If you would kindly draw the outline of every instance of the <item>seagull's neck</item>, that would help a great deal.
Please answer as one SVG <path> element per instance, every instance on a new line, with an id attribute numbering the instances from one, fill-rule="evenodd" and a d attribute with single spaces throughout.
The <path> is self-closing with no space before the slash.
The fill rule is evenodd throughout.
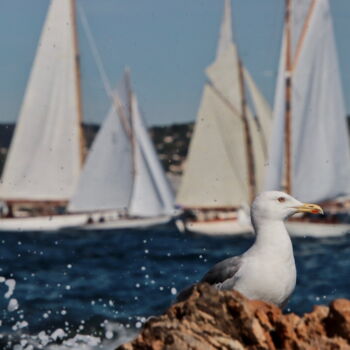
<path id="1" fill-rule="evenodd" d="M 288 256 L 293 253 L 292 243 L 283 221 L 274 219 L 258 218 L 252 218 L 253 225 L 256 233 L 256 237 L 254 245 L 255 249 L 262 250 L 267 253 Z"/>

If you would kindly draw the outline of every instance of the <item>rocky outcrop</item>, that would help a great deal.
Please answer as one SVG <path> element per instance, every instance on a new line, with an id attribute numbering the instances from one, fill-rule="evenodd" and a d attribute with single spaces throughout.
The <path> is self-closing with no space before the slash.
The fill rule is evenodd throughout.
<path id="1" fill-rule="evenodd" d="M 329 307 L 325 306 L 316 306 L 312 312 L 300 317 L 294 314 L 285 314 L 276 306 L 260 301 L 250 301 L 237 292 L 220 292 L 206 284 L 201 284 L 194 289 L 189 299 L 171 306 L 164 315 L 151 318 L 145 325 L 143 330 L 135 340 L 118 348 L 118 350 L 239 350 L 247 349 L 254 350 L 275 349 L 292 350 L 301 349 L 305 350 L 350 349 L 350 301 L 345 299 L 339 299 L 332 302 Z"/>

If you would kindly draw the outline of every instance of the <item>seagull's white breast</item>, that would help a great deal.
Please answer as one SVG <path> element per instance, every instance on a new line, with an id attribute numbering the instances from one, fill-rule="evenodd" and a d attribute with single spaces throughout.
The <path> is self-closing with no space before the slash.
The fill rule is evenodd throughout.
<path id="1" fill-rule="evenodd" d="M 296 269 L 293 254 L 289 255 L 286 257 L 276 256 L 268 254 L 258 257 L 247 257 L 241 267 L 238 275 L 238 279 L 234 287 L 237 290 L 249 298 L 263 300 L 281 306 L 286 302 L 294 290 L 296 282 Z"/>

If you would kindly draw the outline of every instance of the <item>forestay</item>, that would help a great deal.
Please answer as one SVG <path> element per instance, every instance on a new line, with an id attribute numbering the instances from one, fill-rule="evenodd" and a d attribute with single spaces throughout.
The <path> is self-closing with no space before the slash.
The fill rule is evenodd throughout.
<path id="1" fill-rule="evenodd" d="M 293 195 L 306 201 L 313 201 L 317 202 L 343 195 L 350 194 L 350 161 L 349 144 L 346 121 L 346 113 L 342 90 L 332 20 L 328 0 L 320 0 L 308 1 L 294 0 L 292 8 L 292 57 L 294 64 L 292 75 L 292 181 L 291 186 Z M 275 100 L 274 121 L 270 151 L 270 163 L 267 179 L 267 189 L 280 189 L 283 184 L 284 170 L 284 113 L 285 99 L 284 86 L 286 46 L 284 42 L 282 48 Z"/>
<path id="2" fill-rule="evenodd" d="M 70 198 L 75 188 L 80 173 L 81 163 L 81 123 L 79 107 L 79 87 L 76 58 L 74 18 L 72 0 L 52 0 L 48 12 L 38 47 L 13 138 L 5 166 L 0 189 L 0 198 L 5 199 L 48 200 L 66 200 Z"/>

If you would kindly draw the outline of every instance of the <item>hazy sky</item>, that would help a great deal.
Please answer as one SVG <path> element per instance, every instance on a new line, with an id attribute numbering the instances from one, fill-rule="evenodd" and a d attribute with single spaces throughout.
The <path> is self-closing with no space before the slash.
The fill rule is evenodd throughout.
<path id="1" fill-rule="evenodd" d="M 133 82 L 148 124 L 166 124 L 194 120 L 198 107 L 205 78 L 203 71 L 214 59 L 223 6 L 223 0 L 77 0 L 80 6 L 84 9 L 111 82 L 115 84 L 121 76 L 124 66 L 129 66 L 132 71 Z M 48 6 L 50 0 L 0 0 L 0 122 L 16 120 L 23 96 L 41 30 Z M 283 0 L 233 0 L 233 22 L 236 41 L 243 60 L 270 103 L 273 99 L 283 19 Z M 81 24 L 79 22 L 85 121 L 102 122 L 109 105 Z M 330 0 L 333 14 L 345 95 L 348 113 L 350 113 L 350 0 Z"/>

